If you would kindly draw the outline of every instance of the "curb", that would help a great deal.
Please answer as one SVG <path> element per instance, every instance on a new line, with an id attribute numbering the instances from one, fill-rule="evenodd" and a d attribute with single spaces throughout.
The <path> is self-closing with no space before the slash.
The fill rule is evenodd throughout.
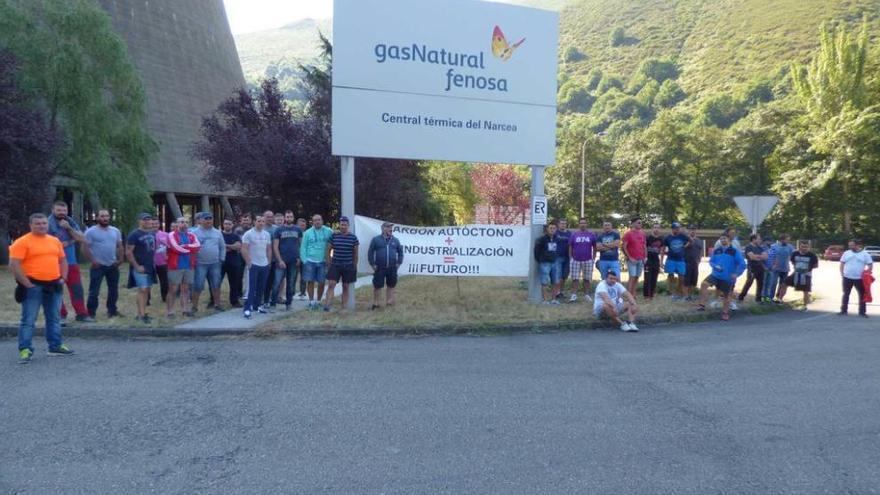
<path id="1" fill-rule="evenodd" d="M 529 333 L 551 333 L 571 331 L 606 329 L 612 330 L 617 328 L 603 321 L 591 320 L 582 322 L 572 321 L 555 324 L 516 324 L 473 326 L 443 326 L 406 329 L 394 328 L 369 329 L 349 328 L 305 329 L 292 328 L 288 329 L 184 329 L 169 327 L 152 329 L 148 328 L 123 328 L 75 326 L 65 328 L 62 332 L 65 337 L 80 338 L 102 338 L 125 339 L 151 337 L 160 338 L 194 339 L 216 337 L 248 337 L 269 339 L 279 337 L 357 337 L 374 336 L 393 337 L 416 336 L 493 335 L 507 335 Z M 707 321 L 721 313 L 711 310 L 704 313 L 693 313 L 640 319 L 638 324 L 655 326 L 679 323 L 697 323 Z M 740 312 L 744 317 L 766 316 L 791 307 L 787 305 L 762 308 L 761 312 L 746 311 Z M 0 326 L 0 339 L 17 338 L 18 326 Z M 44 336 L 44 327 L 35 328 L 35 336 Z"/>

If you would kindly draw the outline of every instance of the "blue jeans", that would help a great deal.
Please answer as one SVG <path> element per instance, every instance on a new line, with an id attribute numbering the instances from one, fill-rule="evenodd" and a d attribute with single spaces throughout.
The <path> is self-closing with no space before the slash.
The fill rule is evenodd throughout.
<path id="1" fill-rule="evenodd" d="M 286 304 L 291 305 L 295 291 L 294 283 L 297 277 L 298 268 L 295 260 L 290 262 L 286 262 L 286 269 L 283 269 L 276 265 L 274 276 L 274 281 L 270 301 L 271 304 L 275 304 L 279 303 L 278 296 L 282 280 L 286 279 Z"/>
<path id="2" fill-rule="evenodd" d="M 50 349 L 57 349 L 62 343 L 60 320 L 60 308 L 62 296 L 61 287 L 56 288 L 38 285 L 27 290 L 25 298 L 22 303 L 21 320 L 18 335 L 18 350 L 27 349 L 33 351 L 32 342 L 36 321 L 40 307 L 42 306 L 46 322 L 46 339 Z"/>
<path id="3" fill-rule="evenodd" d="M 193 292 L 200 293 L 204 288 L 206 277 L 210 289 L 215 289 L 219 288 L 222 280 L 222 264 L 218 262 L 219 263 L 205 264 L 198 264 L 194 271 L 194 279 L 192 288 Z"/>
<path id="4" fill-rule="evenodd" d="M 763 297 L 767 297 L 772 299 L 776 296 L 777 283 L 780 282 L 780 278 L 783 278 L 784 283 L 784 276 L 787 275 L 785 272 L 779 272 L 768 270 L 765 274 L 765 278 L 763 290 Z"/>
<path id="5" fill-rule="evenodd" d="M 600 273 L 600 279 L 605 280 L 609 271 L 613 271 L 618 278 L 620 278 L 621 269 L 619 261 L 609 260 L 604 260 L 600 259 L 597 264 L 597 267 Z"/>
<path id="6" fill-rule="evenodd" d="M 106 307 L 109 315 L 113 315 L 118 312 L 117 308 L 119 277 L 119 268 L 116 266 L 100 266 L 97 268 L 92 267 L 89 271 L 90 276 L 87 305 L 88 313 L 94 317 L 99 304 L 98 301 L 102 280 L 106 277 L 108 292 Z"/>
<path id="7" fill-rule="evenodd" d="M 249 284 L 247 301 L 244 309 L 255 311 L 260 306 L 263 299 L 263 294 L 267 283 L 269 272 L 269 266 L 263 266 L 251 265 L 248 272 Z"/>

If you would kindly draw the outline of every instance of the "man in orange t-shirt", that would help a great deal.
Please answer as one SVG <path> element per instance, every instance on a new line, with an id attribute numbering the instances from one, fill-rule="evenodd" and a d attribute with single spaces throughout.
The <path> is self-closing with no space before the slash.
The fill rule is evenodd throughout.
<path id="1" fill-rule="evenodd" d="M 62 343 L 60 320 L 60 309 L 63 286 L 68 273 L 68 264 L 61 241 L 48 234 L 48 220 L 45 214 L 37 213 L 30 216 L 30 226 L 31 232 L 17 239 L 9 248 L 10 268 L 19 286 L 16 291 L 17 299 L 22 305 L 21 320 L 18 335 L 19 362 L 23 364 L 30 362 L 33 354 L 32 341 L 36 319 L 42 305 L 46 322 L 46 335 L 49 356 L 63 356 L 73 354 L 72 350 Z"/>

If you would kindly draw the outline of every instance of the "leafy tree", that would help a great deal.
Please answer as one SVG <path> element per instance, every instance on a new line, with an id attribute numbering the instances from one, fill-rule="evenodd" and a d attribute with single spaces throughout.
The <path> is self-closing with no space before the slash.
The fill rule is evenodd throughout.
<path id="1" fill-rule="evenodd" d="M 687 96 L 685 93 L 676 81 L 671 79 L 668 79 L 662 83 L 654 99 L 654 104 L 659 108 L 670 108 L 685 100 Z"/>
<path id="2" fill-rule="evenodd" d="M 558 133 L 557 164 L 547 169 L 546 182 L 546 191 L 548 196 L 551 214 L 558 217 L 576 218 L 580 212 L 581 172 L 583 163 L 585 182 L 585 214 L 594 226 L 614 210 L 616 203 L 615 184 L 617 177 L 611 173 L 611 150 L 608 138 L 597 135 L 586 116 L 576 115 L 561 119 Z"/>
<path id="3" fill-rule="evenodd" d="M 703 125 L 710 126 L 714 126 L 723 129 L 727 129 L 735 123 L 745 115 L 747 111 L 743 103 L 737 100 L 730 93 L 723 93 L 711 96 L 704 101 L 700 108 L 701 121 Z"/>
<path id="4" fill-rule="evenodd" d="M 150 158 L 157 148 L 145 130 L 145 93 L 136 72 L 128 57 L 125 44 L 112 28 L 108 15 L 93 2 L 82 0 L 45 0 L 23 1 L 7 0 L 0 3 L 0 47 L 8 50 L 20 60 L 22 89 L 47 110 L 49 131 L 62 131 L 67 138 L 59 156 L 56 172 L 77 179 L 86 195 L 96 195 L 101 202 L 118 210 L 125 221 L 132 221 L 135 212 L 151 204 L 146 176 Z"/>
<path id="5" fill-rule="evenodd" d="M 596 94 L 601 95 L 606 93 L 614 89 L 618 90 L 623 91 L 624 87 L 624 83 L 622 79 L 616 76 L 607 74 L 602 77 L 596 89 Z"/>
<path id="6" fill-rule="evenodd" d="M 489 224 L 507 224 L 522 223 L 526 212 L 530 206 L 528 190 L 528 179 L 517 167 L 510 165 L 493 165 L 483 164 L 473 167 L 470 171 L 470 176 L 473 182 L 473 187 L 482 202 L 489 206 L 490 212 Z"/>
<path id="7" fill-rule="evenodd" d="M 603 78 L 603 72 L 598 68 L 593 68 L 587 76 L 585 86 L 588 91 L 595 91 L 598 87 Z"/>
<path id="8" fill-rule="evenodd" d="M 456 162 L 428 162 L 420 165 L 422 180 L 425 182 L 432 205 L 437 211 L 434 224 L 463 224 L 472 223 L 474 219 L 475 207 L 480 199 L 475 189 L 470 173 L 473 166 Z"/>
<path id="9" fill-rule="evenodd" d="M 20 89 L 15 78 L 17 65 L 13 56 L 7 52 L 0 51 L 0 178 L 0 232 L 0 259 L 5 260 L 5 252 L 9 241 L 8 236 L 9 230 L 20 233 L 27 231 L 29 215 L 43 208 L 50 199 L 46 178 L 55 175 L 54 157 L 61 142 L 59 131 L 50 129 L 47 115 L 29 102 L 29 98 Z"/>
<path id="10" fill-rule="evenodd" d="M 651 58 L 643 61 L 639 66 L 638 73 L 647 77 L 661 84 L 668 80 L 674 80 L 678 78 L 679 74 L 679 68 L 677 62 L 671 59 L 657 59 Z"/>
<path id="11" fill-rule="evenodd" d="M 563 61 L 567 63 L 572 63 L 582 61 L 587 58 L 577 47 L 573 46 L 569 46 L 564 50 L 563 55 Z"/>
<path id="12" fill-rule="evenodd" d="M 559 88 L 558 105 L 560 111 L 570 113 L 584 113 L 589 112 L 595 100 L 594 96 L 588 92 L 581 81 L 577 79 L 571 79 Z"/>
<path id="13" fill-rule="evenodd" d="M 626 35 L 624 27 L 617 27 L 610 32 L 609 37 L 609 44 L 613 47 L 619 46 L 625 43 L 626 39 Z"/>
<path id="14" fill-rule="evenodd" d="M 878 108 L 869 106 L 869 94 L 865 78 L 868 40 L 867 21 L 863 21 L 860 33 L 851 32 L 844 26 L 831 27 L 824 24 L 820 31 L 820 47 L 810 64 L 795 66 L 791 71 L 797 95 L 807 110 L 807 126 L 811 135 L 810 140 L 816 150 L 825 155 L 813 178 L 802 192 L 808 192 L 826 187 L 833 182 L 838 182 L 846 200 L 843 214 L 843 224 L 845 232 L 852 233 L 853 219 L 853 207 L 861 206 L 853 194 L 858 188 L 857 181 L 866 174 L 863 166 L 868 166 L 875 161 L 873 142 L 861 140 L 856 136 L 868 137 L 875 125 Z"/>
<path id="15" fill-rule="evenodd" d="M 246 195 L 257 199 L 262 207 L 295 209 L 305 214 L 321 213 L 330 218 L 338 217 L 340 184 L 339 160 L 331 155 L 331 95 L 330 64 L 332 49 L 326 38 L 321 36 L 323 51 L 320 60 L 314 65 L 302 67 L 304 75 L 302 90 L 308 99 L 302 115 L 294 115 L 275 79 L 264 80 L 257 91 L 249 92 L 243 88 L 221 105 L 215 114 L 202 120 L 202 141 L 195 144 L 194 154 L 206 163 L 208 180 L 222 188 L 236 188 Z M 403 223 L 419 223 L 428 213 L 425 186 L 414 161 L 360 158 L 357 162 L 356 181 L 356 209 L 358 213 Z"/>

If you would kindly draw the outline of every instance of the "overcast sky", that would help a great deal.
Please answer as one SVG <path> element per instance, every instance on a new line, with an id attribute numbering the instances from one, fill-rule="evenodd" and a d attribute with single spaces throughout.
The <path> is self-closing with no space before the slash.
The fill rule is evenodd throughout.
<path id="1" fill-rule="evenodd" d="M 275 28 L 306 18 L 322 19 L 331 17 L 333 0 L 224 0 L 225 7 L 233 35 Z"/>
<path id="2" fill-rule="evenodd" d="M 324 19 L 332 17 L 333 0 L 224 0 L 226 10 L 232 33 L 235 35 L 264 30 L 280 27 L 305 18 Z M 511 0 L 490 0 L 505 3 Z"/>

